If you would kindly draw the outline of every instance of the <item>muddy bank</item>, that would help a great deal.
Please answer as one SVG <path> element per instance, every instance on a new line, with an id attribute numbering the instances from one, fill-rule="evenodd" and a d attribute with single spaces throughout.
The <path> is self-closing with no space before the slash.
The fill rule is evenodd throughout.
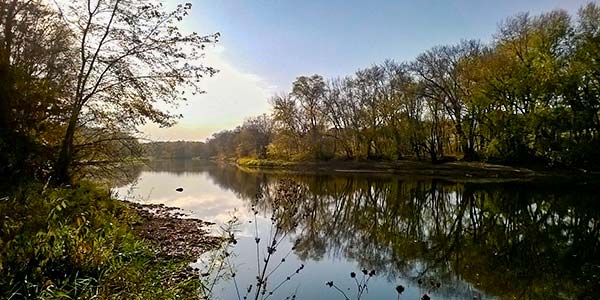
<path id="1" fill-rule="evenodd" d="M 215 225 L 213 223 L 187 217 L 179 208 L 172 207 L 168 207 L 163 204 L 143 204 L 128 202 L 124 202 L 131 208 L 136 210 L 141 218 L 140 222 L 134 225 L 134 230 L 143 238 L 154 243 L 158 246 L 159 255 L 169 259 L 179 259 L 188 260 L 191 262 L 198 258 L 204 252 L 215 249 L 221 241 L 221 238 L 209 235 L 209 226 Z"/>

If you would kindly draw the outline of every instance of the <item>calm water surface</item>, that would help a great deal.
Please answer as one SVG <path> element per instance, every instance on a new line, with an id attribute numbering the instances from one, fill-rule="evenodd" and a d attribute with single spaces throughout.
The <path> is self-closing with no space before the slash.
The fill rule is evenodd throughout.
<path id="1" fill-rule="evenodd" d="M 261 298 L 282 299 L 296 295 L 296 299 L 345 299 L 340 292 L 325 285 L 330 280 L 351 299 L 357 299 L 356 283 L 349 273 L 357 272 L 356 279 L 361 280 L 363 269 L 376 271 L 361 299 L 397 299 L 396 286 L 401 285 L 406 288 L 399 299 L 420 299 L 425 293 L 433 299 L 600 299 L 600 186 L 585 183 L 489 182 L 456 182 L 440 179 L 403 177 L 371 174 L 289 175 L 252 171 L 191 161 L 154 162 L 140 171 L 135 183 L 116 189 L 121 197 L 148 203 L 161 203 L 182 208 L 194 217 L 222 224 L 235 216 L 239 219 L 236 236 L 238 241 L 230 258 L 236 274 L 235 280 L 219 280 L 213 290 L 217 299 L 238 299 L 237 290 L 243 296 L 249 285 L 256 286 L 257 264 L 263 269 L 269 241 L 277 230 L 280 241 L 268 264 L 268 291 L 275 290 L 271 296 L 267 294 Z M 257 261 L 256 236 L 260 238 Z M 184 187 L 182 194 L 175 191 L 176 187 Z M 298 274 L 294 271 L 301 265 L 305 266 Z"/>

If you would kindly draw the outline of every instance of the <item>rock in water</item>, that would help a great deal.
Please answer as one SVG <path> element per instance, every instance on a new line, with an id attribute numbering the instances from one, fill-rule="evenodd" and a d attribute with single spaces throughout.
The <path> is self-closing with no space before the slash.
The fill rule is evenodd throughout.
<path id="1" fill-rule="evenodd" d="M 183 188 L 181 187 L 179 187 L 175 189 L 177 190 L 175 191 L 179 192 L 183 192 Z"/>

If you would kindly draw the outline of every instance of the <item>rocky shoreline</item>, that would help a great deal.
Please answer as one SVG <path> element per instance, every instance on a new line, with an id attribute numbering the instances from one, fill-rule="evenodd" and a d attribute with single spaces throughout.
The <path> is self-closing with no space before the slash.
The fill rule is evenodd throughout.
<path id="1" fill-rule="evenodd" d="M 210 235 L 207 227 L 214 225 L 213 223 L 187 217 L 179 208 L 166 206 L 163 204 L 144 204 L 129 202 L 124 202 L 131 208 L 137 211 L 141 219 L 141 221 L 133 226 L 134 231 L 138 233 L 142 238 L 152 242 L 158 246 L 159 256 L 169 259 L 177 259 L 188 260 L 192 262 L 202 254 L 217 247 L 221 241 L 222 238 Z"/>

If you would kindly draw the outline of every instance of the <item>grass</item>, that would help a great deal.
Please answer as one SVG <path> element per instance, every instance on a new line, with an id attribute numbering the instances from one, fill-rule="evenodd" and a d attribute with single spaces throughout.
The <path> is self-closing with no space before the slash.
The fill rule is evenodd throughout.
<path id="1" fill-rule="evenodd" d="M 248 167 L 255 167 L 272 168 L 289 167 L 293 167 L 297 165 L 297 163 L 288 161 L 280 160 L 259 159 L 255 158 L 249 158 L 240 158 L 236 160 L 236 163 L 241 166 Z"/>
<path id="2" fill-rule="evenodd" d="M 29 183 L 17 187 L 5 188 L 0 196 L 0 274 L 0 299 L 185 299 L 196 298 L 202 284 L 197 276 L 192 276 L 187 271 L 189 262 L 163 258 L 154 245 L 138 237 L 132 228 L 140 219 L 136 211 L 111 198 L 108 192 L 86 183 L 74 188 L 50 188 L 38 183 Z"/>

